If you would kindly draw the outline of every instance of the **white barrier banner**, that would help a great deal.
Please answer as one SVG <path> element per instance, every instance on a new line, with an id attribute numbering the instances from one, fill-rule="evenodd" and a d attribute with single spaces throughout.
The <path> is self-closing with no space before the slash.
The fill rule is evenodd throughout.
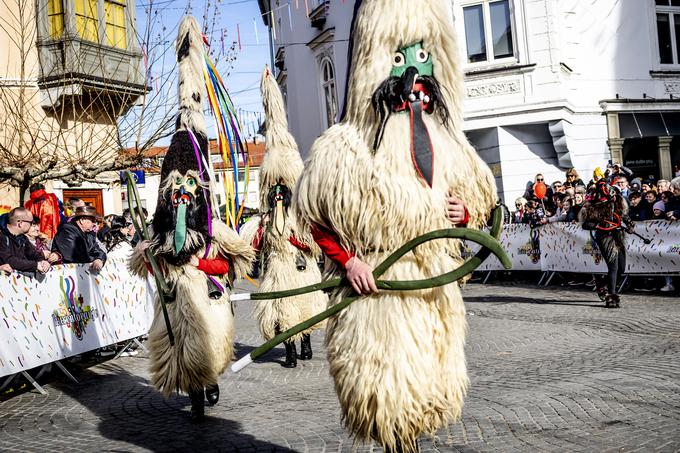
<path id="1" fill-rule="evenodd" d="M 528 225 L 524 224 L 508 224 L 503 227 L 499 240 L 500 243 L 508 255 L 512 263 L 512 270 L 541 270 L 541 251 L 539 234 L 541 228 L 533 229 Z M 489 271 L 504 270 L 503 266 L 495 255 L 491 255 L 476 269 L 479 271 Z M 478 251 L 480 246 L 474 243 L 466 242 L 467 247 L 464 253 L 464 258 L 472 255 Z"/>
<path id="2" fill-rule="evenodd" d="M 15 273 L 0 276 L 0 370 L 0 377 L 15 373 L 146 334 L 150 328 L 153 317 L 153 288 L 149 282 L 131 275 L 123 261 L 108 261 L 100 273 L 91 273 L 86 265 L 69 265 L 56 266 L 47 273 L 42 281 Z"/>
<path id="3" fill-rule="evenodd" d="M 541 266 L 543 271 L 594 273 L 606 273 L 606 265 L 599 250 L 591 238 L 590 232 L 582 228 L 580 224 L 554 223 L 541 227 Z M 625 235 L 627 265 L 626 274 L 665 274 L 680 273 L 680 222 L 658 221 L 635 222 L 635 232 L 652 241 L 647 245 L 640 237 L 630 234 Z"/>

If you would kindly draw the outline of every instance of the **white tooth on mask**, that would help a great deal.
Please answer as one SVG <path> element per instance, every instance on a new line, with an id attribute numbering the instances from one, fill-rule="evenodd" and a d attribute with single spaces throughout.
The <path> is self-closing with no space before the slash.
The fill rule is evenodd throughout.
<path id="1" fill-rule="evenodd" d="M 410 93 L 412 94 L 409 94 L 409 99 L 411 102 L 415 102 L 416 100 L 417 99 L 415 94 L 414 93 Z"/>
<path id="2" fill-rule="evenodd" d="M 419 94 L 419 98 L 421 101 L 424 100 L 425 95 L 424 92 L 420 91 Z"/>
<path id="3" fill-rule="evenodd" d="M 424 103 L 429 103 L 430 101 L 430 97 L 426 95 L 422 98 L 422 99 Z"/>

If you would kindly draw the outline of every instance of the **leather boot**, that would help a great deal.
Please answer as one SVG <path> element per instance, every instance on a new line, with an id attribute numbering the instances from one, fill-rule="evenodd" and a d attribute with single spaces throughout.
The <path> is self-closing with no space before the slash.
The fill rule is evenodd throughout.
<path id="1" fill-rule="evenodd" d="M 605 286 L 598 286 L 596 292 L 597 290 L 597 294 L 601 301 L 606 301 L 607 289 Z"/>
<path id="2" fill-rule="evenodd" d="M 204 417 L 204 407 L 205 407 L 204 390 L 196 391 L 188 393 L 191 400 L 191 411 L 190 418 L 192 422 L 199 422 L 203 421 Z"/>
<path id="3" fill-rule="evenodd" d="M 205 391 L 205 396 L 209 406 L 214 406 L 219 400 L 219 388 L 218 384 L 214 384 L 206 386 Z"/>
<path id="4" fill-rule="evenodd" d="M 612 294 L 611 297 L 612 299 L 611 304 L 612 308 L 619 308 L 620 306 L 620 298 L 618 294 Z"/>
<path id="5" fill-rule="evenodd" d="M 286 368 L 295 368 L 297 365 L 297 359 L 296 346 L 293 341 L 285 341 L 284 344 L 286 351 L 286 359 L 282 366 Z"/>
<path id="6" fill-rule="evenodd" d="M 304 334 L 302 337 L 300 354 L 298 358 L 301 360 L 308 360 L 312 359 L 311 339 L 309 334 Z"/>
<path id="7" fill-rule="evenodd" d="M 608 308 L 619 308 L 620 304 L 619 296 L 616 294 L 607 294 L 605 298 L 605 306 Z"/>

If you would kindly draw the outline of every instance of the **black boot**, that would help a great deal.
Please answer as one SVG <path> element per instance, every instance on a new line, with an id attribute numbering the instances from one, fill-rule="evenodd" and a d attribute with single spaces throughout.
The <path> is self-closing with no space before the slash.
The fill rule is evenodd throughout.
<path id="1" fill-rule="evenodd" d="M 605 303 L 607 308 L 619 308 L 620 306 L 620 302 L 619 295 L 617 294 L 607 294 L 605 299 Z"/>
<path id="2" fill-rule="evenodd" d="M 292 341 L 285 341 L 284 344 L 286 351 L 286 359 L 282 366 L 286 368 L 295 368 L 297 365 L 297 356 L 295 343 Z"/>
<path id="3" fill-rule="evenodd" d="M 209 405 L 214 406 L 219 400 L 219 388 L 218 384 L 214 384 L 212 385 L 208 385 L 205 389 L 205 396 Z"/>
<path id="4" fill-rule="evenodd" d="M 199 422 L 203 421 L 204 417 L 204 406 L 205 408 L 204 390 L 197 391 L 191 392 L 190 391 L 189 396 L 191 400 L 191 413 L 190 417 L 191 421 L 195 422 Z"/>
<path id="5" fill-rule="evenodd" d="M 311 339 L 309 334 L 304 334 L 302 337 L 300 354 L 298 358 L 301 360 L 308 360 L 312 359 Z"/>
<path id="6" fill-rule="evenodd" d="M 620 308 L 620 298 L 619 294 L 613 294 L 613 300 L 614 308 Z"/>
<path id="7" fill-rule="evenodd" d="M 598 286 L 596 292 L 597 290 L 597 294 L 601 301 L 606 301 L 607 289 L 605 286 Z"/>

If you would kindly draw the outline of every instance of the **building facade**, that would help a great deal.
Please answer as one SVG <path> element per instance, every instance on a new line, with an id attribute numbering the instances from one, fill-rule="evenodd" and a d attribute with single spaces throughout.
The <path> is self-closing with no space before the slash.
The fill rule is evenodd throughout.
<path id="1" fill-rule="evenodd" d="M 673 178 L 680 161 L 680 0 L 455 0 L 451 2 L 451 14 L 459 42 L 466 85 L 464 105 L 465 130 L 471 143 L 493 170 L 501 197 L 508 204 L 523 193 L 527 182 L 542 172 L 548 181 L 564 180 L 564 170 L 575 167 L 587 183 L 595 167 L 605 168 L 609 160 L 621 162 L 641 177 Z M 259 0 L 265 23 L 270 26 L 277 77 L 286 95 L 290 127 L 305 155 L 316 138 L 337 119 L 344 98 L 348 40 L 354 2 L 337 0 L 311 1 L 308 9 L 292 7 L 276 0 Z"/>
<path id="2" fill-rule="evenodd" d="M 13 177 L 8 168 L 17 167 L 16 175 L 23 177 L 22 171 L 30 174 L 24 181 L 39 180 L 50 174 L 46 186 L 65 199 L 79 195 L 93 201 L 99 213 L 119 212 L 121 205 L 117 172 L 99 179 L 111 180 L 111 184 L 91 184 L 82 182 L 88 174 L 97 175 L 97 169 L 116 159 L 121 150 L 117 120 L 148 91 L 136 27 L 135 3 L 129 0 L 9 0 L 1 4 L 0 55 L 3 65 L 0 71 L 0 150 L 0 166 L 4 184 L 0 189 L 0 204 L 18 206 L 21 195 L 27 196 L 28 185 Z"/>

